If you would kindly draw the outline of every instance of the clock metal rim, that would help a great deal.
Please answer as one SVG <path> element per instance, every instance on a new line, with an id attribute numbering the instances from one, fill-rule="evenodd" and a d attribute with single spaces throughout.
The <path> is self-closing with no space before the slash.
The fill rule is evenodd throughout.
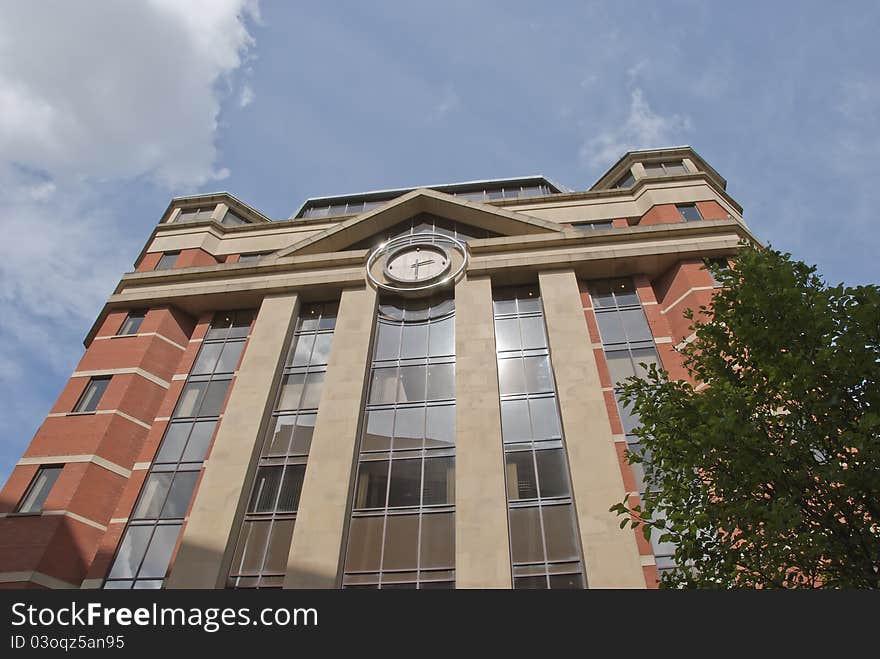
<path id="1" fill-rule="evenodd" d="M 461 241 L 448 235 L 433 232 L 399 236 L 380 245 L 369 255 L 366 265 L 366 274 L 369 281 L 377 288 L 402 294 L 425 292 L 439 288 L 456 279 L 463 273 L 468 261 L 468 253 L 466 245 Z M 438 279 L 433 279 L 426 284 L 415 286 L 394 285 L 396 280 L 389 280 L 388 283 L 381 281 L 372 273 L 372 269 L 378 259 L 396 248 L 421 244 L 434 247 L 440 247 L 449 254 L 449 267 L 445 275 Z M 452 270 L 452 259 L 449 250 L 455 250 L 461 255 L 462 259 L 458 267 Z"/>

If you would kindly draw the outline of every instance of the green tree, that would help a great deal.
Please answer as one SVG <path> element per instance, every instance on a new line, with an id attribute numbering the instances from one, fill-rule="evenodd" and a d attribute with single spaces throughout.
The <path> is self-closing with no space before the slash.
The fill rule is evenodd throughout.
<path id="1" fill-rule="evenodd" d="M 628 498 L 610 509 L 623 517 L 621 527 L 642 525 L 647 538 L 653 533 L 676 544 L 676 568 L 661 575 L 661 587 L 880 588 L 880 289 L 876 286 L 826 286 L 812 267 L 777 251 L 744 246 L 730 270 L 709 266 L 722 287 L 708 306 L 688 314 L 696 338 L 681 350 L 686 368 L 695 381 L 709 385 L 698 390 L 685 381 L 671 381 L 653 366 L 643 379 L 629 378 L 617 391 L 639 416 L 641 447 L 627 457 L 644 468 L 647 494 L 642 505 L 631 505 Z"/>

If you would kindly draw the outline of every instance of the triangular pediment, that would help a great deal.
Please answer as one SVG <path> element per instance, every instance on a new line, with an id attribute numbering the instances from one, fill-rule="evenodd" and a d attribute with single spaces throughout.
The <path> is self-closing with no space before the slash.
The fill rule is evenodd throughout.
<path id="1" fill-rule="evenodd" d="M 417 189 L 377 208 L 344 221 L 335 226 L 285 248 L 266 258 L 275 259 L 287 256 L 326 253 L 356 249 L 371 237 L 383 234 L 390 228 L 413 217 L 424 214 L 478 229 L 498 236 L 511 236 L 562 232 L 562 227 L 558 224 L 494 206 L 466 200 L 430 189 Z"/>

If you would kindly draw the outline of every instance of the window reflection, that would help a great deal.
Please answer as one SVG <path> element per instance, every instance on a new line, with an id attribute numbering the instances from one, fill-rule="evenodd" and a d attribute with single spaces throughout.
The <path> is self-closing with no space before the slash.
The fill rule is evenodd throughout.
<path id="1" fill-rule="evenodd" d="M 454 586 L 455 378 L 454 300 L 445 297 L 412 301 L 389 297 L 380 300 L 367 405 L 362 432 L 343 583 L 345 588 L 437 588 Z"/>
<path id="2" fill-rule="evenodd" d="M 537 287 L 499 288 L 493 292 L 502 426 L 514 588 L 584 588 L 583 573 L 569 479 L 569 472 L 563 441 L 540 296 Z"/>

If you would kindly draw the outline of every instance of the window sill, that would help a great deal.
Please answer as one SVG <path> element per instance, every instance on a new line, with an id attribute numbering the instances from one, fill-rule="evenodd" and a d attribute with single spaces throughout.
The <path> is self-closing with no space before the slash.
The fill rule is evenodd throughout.
<path id="1" fill-rule="evenodd" d="M 91 411 L 73 411 L 65 414 L 65 416 L 83 416 L 96 415 L 97 410 L 93 410 Z"/>

